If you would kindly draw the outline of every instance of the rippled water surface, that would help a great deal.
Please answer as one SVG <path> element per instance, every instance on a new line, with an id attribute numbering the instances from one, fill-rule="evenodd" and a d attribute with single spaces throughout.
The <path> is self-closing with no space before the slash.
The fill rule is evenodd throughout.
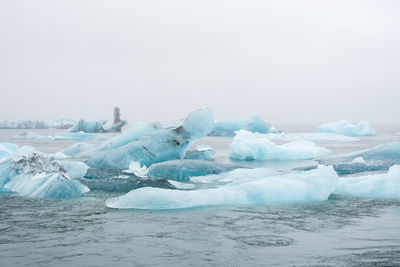
<path id="1" fill-rule="evenodd" d="M 194 209 L 161 211 L 129 210 L 116 210 L 105 207 L 105 200 L 116 195 L 102 192 L 91 192 L 81 198 L 62 200 L 50 200 L 18 197 L 10 194 L 0 194 L 0 266 L 136 266 L 140 265 L 179 266 L 266 266 L 271 265 L 294 266 L 400 266 L 400 201 L 396 199 L 380 199 L 350 198 L 332 194 L 328 201 L 310 203 L 280 204 L 265 206 L 250 206 L 206 207 Z M 354 143 L 326 142 L 320 144 L 332 149 L 337 153 L 356 150 L 400 139 L 397 135 L 389 131 L 384 134 Z M 72 143 L 64 141 L 34 141 L 9 139 L 20 131 L 0 130 L 0 141 L 32 145 L 44 152 L 53 152 Z M 228 161 L 230 138 L 206 138 L 198 141 L 216 148 L 218 161 Z M 256 166 L 268 166 L 283 170 L 292 168 L 291 164 L 271 163 L 247 163 Z M 35 131 L 44 135 L 50 131 Z"/>

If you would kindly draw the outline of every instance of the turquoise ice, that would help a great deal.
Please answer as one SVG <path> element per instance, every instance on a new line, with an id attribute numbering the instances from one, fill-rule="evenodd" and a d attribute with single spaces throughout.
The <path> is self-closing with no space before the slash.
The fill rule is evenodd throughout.
<path id="1" fill-rule="evenodd" d="M 331 133 L 336 133 L 345 135 L 350 136 L 372 136 L 376 135 L 376 132 L 368 121 L 360 121 L 358 124 L 343 120 L 331 123 L 323 124 L 318 127 L 318 132 Z"/>

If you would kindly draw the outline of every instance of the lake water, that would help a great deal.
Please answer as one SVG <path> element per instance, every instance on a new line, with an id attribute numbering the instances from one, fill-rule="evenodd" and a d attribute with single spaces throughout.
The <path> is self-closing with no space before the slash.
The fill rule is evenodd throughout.
<path id="1" fill-rule="evenodd" d="M 80 198 L 63 200 L 26 198 L 8 194 L 0 194 L 0 266 L 201 266 L 400 266 L 400 199 L 388 199 L 349 198 L 334 194 L 326 201 L 309 203 L 277 204 L 265 206 L 231 206 L 162 211 L 128 210 L 109 209 L 105 205 L 105 201 L 116 193 L 91 192 Z M 400 141 L 400 127 L 377 126 L 378 136 L 361 138 L 361 142 L 315 142 L 320 145 L 331 149 L 336 153 L 354 151 L 393 141 Z M 31 145 L 43 152 L 54 152 L 74 143 L 70 141 L 17 140 L 10 138 L 24 130 L 0 130 L 0 142 L 10 142 L 19 145 Z M 196 144 L 207 144 L 216 150 L 215 160 L 228 163 L 231 139 L 207 137 L 200 140 Z M 308 161 L 287 163 L 277 162 L 245 162 L 240 164 L 252 167 L 268 166 L 285 172 L 294 167 L 313 163 Z M 60 130 L 33 130 L 43 135 L 53 134 Z M 293 132 L 307 130 L 288 125 L 287 130 Z"/>

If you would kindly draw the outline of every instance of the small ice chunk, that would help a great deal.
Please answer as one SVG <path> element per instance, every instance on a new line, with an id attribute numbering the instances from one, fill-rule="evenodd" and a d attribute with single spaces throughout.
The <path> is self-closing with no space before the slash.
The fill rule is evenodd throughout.
<path id="1" fill-rule="evenodd" d="M 358 157 L 354 159 L 350 162 L 353 163 L 366 163 L 366 161 L 362 158 L 364 157 Z"/>
<path id="2" fill-rule="evenodd" d="M 310 141 L 305 140 L 301 140 L 281 145 L 276 145 L 266 137 L 252 133 L 248 131 L 241 130 L 237 132 L 231 145 L 231 151 L 230 156 L 232 159 L 245 160 L 301 160 L 317 158 L 331 153 L 332 152 L 328 149 L 321 147 Z"/>
<path id="3" fill-rule="evenodd" d="M 123 171 L 125 173 L 133 173 L 135 176 L 145 178 L 143 177 L 147 177 L 148 170 L 146 166 L 142 166 L 141 168 L 140 162 L 132 161 L 134 162 L 131 162 L 128 169 Z"/>

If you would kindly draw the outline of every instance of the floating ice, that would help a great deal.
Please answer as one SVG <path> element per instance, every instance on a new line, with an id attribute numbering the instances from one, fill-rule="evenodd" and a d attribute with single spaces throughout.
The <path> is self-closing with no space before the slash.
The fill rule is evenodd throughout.
<path id="1" fill-rule="evenodd" d="M 345 135 L 350 136 L 372 136 L 377 135 L 375 131 L 372 127 L 369 122 L 365 121 L 361 121 L 357 124 L 355 124 L 351 122 L 343 120 L 342 120 L 340 121 L 339 121 L 327 124 L 323 124 L 318 127 L 318 132 L 332 133 L 336 133 Z"/>
<path id="2" fill-rule="evenodd" d="M 81 141 L 96 140 L 105 140 L 109 138 L 107 136 L 89 133 L 80 132 L 74 133 L 58 133 L 54 136 L 43 136 L 33 132 L 23 132 L 13 137 L 13 139 L 18 139 L 39 140 L 77 140 Z"/>
<path id="3" fill-rule="evenodd" d="M 217 174 L 235 169 L 237 167 L 233 165 L 229 164 L 219 163 L 211 161 L 184 159 L 182 160 L 172 160 L 154 164 L 148 169 L 148 173 L 149 177 L 160 177 L 172 180 L 184 182 L 189 180 L 190 177 L 197 176 L 202 176 L 210 174 Z"/>
<path id="4" fill-rule="evenodd" d="M 392 143 L 384 144 L 380 145 L 370 148 L 359 151 L 339 155 L 331 156 L 324 158 L 318 160 L 320 164 L 329 165 L 333 165 L 335 170 L 339 175 L 343 175 L 352 174 L 363 172 L 388 170 L 392 166 L 400 163 L 400 142 L 394 142 Z M 311 169 L 309 168 L 302 168 L 305 169 Z"/>
<path id="5" fill-rule="evenodd" d="M 125 170 L 122 172 L 127 173 L 133 173 L 135 176 L 143 178 L 148 176 L 148 170 L 146 166 L 142 166 L 141 168 L 140 162 L 136 162 L 134 161 L 130 163 L 128 170 Z"/>
<path id="6" fill-rule="evenodd" d="M 154 132 L 161 129 L 163 127 L 159 124 L 155 123 L 147 123 L 139 122 L 121 134 L 107 139 L 103 142 L 99 144 L 78 143 L 66 148 L 62 152 L 68 155 L 78 155 L 82 157 L 89 157 L 97 154 L 101 152 L 117 148 L 123 146 L 144 136 Z"/>
<path id="7" fill-rule="evenodd" d="M 46 120 L 18 120 L 15 122 L 4 121 L 0 121 L 0 129 L 46 129 L 50 128 L 67 129 L 71 127 L 75 124 L 75 121 L 68 119 L 59 119 L 54 121 Z"/>
<path id="8" fill-rule="evenodd" d="M 212 136 L 234 136 L 236 131 L 243 130 L 247 130 L 252 132 L 265 133 L 270 132 L 271 128 L 270 124 L 262 120 L 258 114 L 250 115 L 248 119 L 234 120 L 230 120 L 219 122 L 215 122 L 213 131 L 207 135 Z"/>
<path id="9" fill-rule="evenodd" d="M 111 208 L 115 208 L 124 209 L 128 208 L 143 209 L 171 209 L 188 208 L 202 206 L 229 205 L 262 205 L 277 202 L 310 201 L 319 201 L 326 200 L 334 189 L 339 179 L 332 167 L 322 166 L 317 169 L 305 172 L 298 172 L 264 178 L 253 181 L 231 184 L 216 188 L 184 191 L 180 190 L 170 190 L 155 188 L 142 188 L 131 191 L 125 195 L 107 200 L 106 205 Z"/>
<path id="10" fill-rule="evenodd" d="M 28 154 L 22 150 L 21 150 L 0 164 L 0 191 L 4 191 L 6 190 L 14 192 L 21 196 L 52 198 L 69 198 L 79 196 L 90 190 L 88 188 L 77 181 L 71 179 L 64 167 L 57 162 L 52 157 L 48 157 L 43 154 L 37 153 Z M 70 173 L 76 176 L 76 169 Z"/>
<path id="11" fill-rule="evenodd" d="M 339 141 L 343 142 L 360 141 L 359 139 L 352 137 L 334 133 L 277 133 L 279 134 L 269 133 L 271 134 L 266 134 L 265 136 L 272 141 L 294 141 L 299 140 L 320 141 Z"/>
<path id="12" fill-rule="evenodd" d="M 2 159 L 5 158 L 9 157 L 17 152 L 18 148 L 19 147 L 15 145 L 10 143 L 0 143 L 0 163 Z"/>
<path id="13" fill-rule="evenodd" d="M 317 146 L 315 143 L 305 140 L 301 140 L 281 145 L 276 145 L 267 138 L 260 135 L 257 135 L 248 131 L 241 130 L 237 132 L 231 145 L 231 151 L 230 156 L 232 159 L 245 160 L 296 160 L 311 159 L 323 156 L 332 152 L 325 148 Z"/>
<path id="14" fill-rule="evenodd" d="M 113 125 L 105 131 L 108 132 L 121 132 L 122 128 L 123 127 L 129 123 L 125 120 L 121 120 L 120 115 L 120 109 L 117 107 L 115 107 L 114 110 L 114 118 Z"/>
<path id="15" fill-rule="evenodd" d="M 78 132 L 93 133 L 97 133 L 104 132 L 104 124 L 108 121 L 104 120 L 97 121 L 95 120 L 89 120 L 81 119 L 72 126 L 69 130 L 69 132 Z"/>
<path id="16" fill-rule="evenodd" d="M 361 197 L 384 198 L 400 198 L 400 165 L 395 165 L 389 168 L 388 173 L 382 174 L 378 174 L 355 177 L 341 178 L 334 192 L 340 194 Z"/>
<path id="17" fill-rule="evenodd" d="M 161 188 L 174 189 L 175 187 L 165 179 L 155 178 L 145 178 L 139 177 L 129 172 L 125 172 L 125 171 L 121 169 L 111 168 L 103 168 L 97 169 L 89 168 L 84 178 L 79 178 L 78 180 L 90 188 L 90 190 L 99 190 L 113 192 L 123 192 L 125 193 L 131 190 L 143 187 L 157 187 Z"/>
<path id="18" fill-rule="evenodd" d="M 71 179 L 75 179 L 80 178 L 85 176 L 89 168 L 86 164 L 82 163 L 84 162 L 74 161 L 65 160 L 60 163 L 64 168 L 68 175 Z"/>
<path id="19" fill-rule="evenodd" d="M 182 159 L 190 143 L 196 139 L 206 135 L 212 130 L 213 124 L 213 117 L 212 112 L 208 109 L 202 109 L 197 111 L 191 112 L 188 116 L 178 128 L 167 129 L 163 129 L 156 131 L 151 134 L 146 135 L 137 140 L 113 149 L 106 150 L 95 155 L 86 162 L 91 168 L 102 168 L 109 167 L 126 169 L 132 161 L 139 161 L 141 165 L 149 166 L 155 163 L 169 160 Z"/>
<path id="20" fill-rule="evenodd" d="M 211 160 L 211 157 L 215 155 L 215 150 L 212 148 L 208 146 L 201 145 L 197 145 L 195 150 L 190 150 L 186 151 L 184 158 L 185 159 L 207 160 Z"/>

